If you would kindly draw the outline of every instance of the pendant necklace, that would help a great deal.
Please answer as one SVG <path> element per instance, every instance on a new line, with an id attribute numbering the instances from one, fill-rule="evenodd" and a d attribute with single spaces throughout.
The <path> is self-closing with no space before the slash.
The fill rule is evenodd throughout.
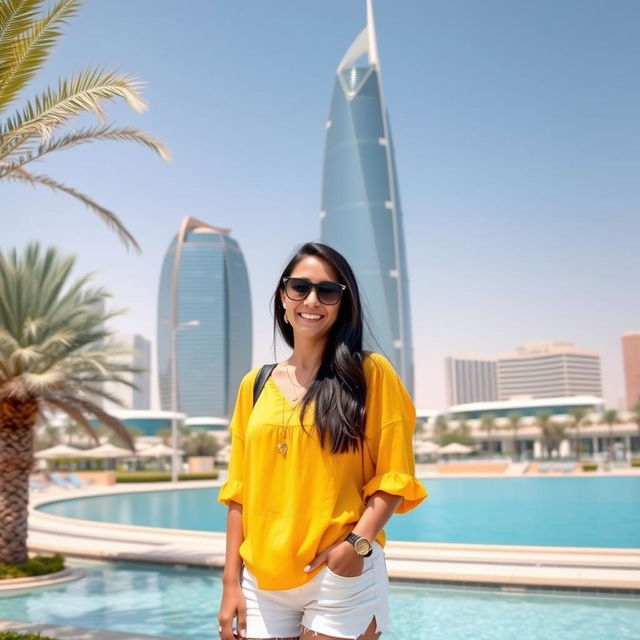
<path id="1" fill-rule="evenodd" d="M 293 406 L 290 414 L 286 422 L 284 421 L 285 403 L 285 397 L 282 393 L 282 424 L 280 434 L 280 436 L 276 445 L 278 452 L 282 454 L 285 458 L 288 449 L 287 438 L 287 431 L 290 421 L 298 407 L 301 399 L 298 396 L 296 389 L 305 389 L 310 381 L 312 376 L 308 378 L 304 385 L 298 385 L 294 383 L 289 372 L 289 364 L 287 360 L 285 366 L 285 370 L 290 383 L 294 391 L 294 397 L 292 398 Z M 311 375 L 315 375 L 315 370 Z"/>

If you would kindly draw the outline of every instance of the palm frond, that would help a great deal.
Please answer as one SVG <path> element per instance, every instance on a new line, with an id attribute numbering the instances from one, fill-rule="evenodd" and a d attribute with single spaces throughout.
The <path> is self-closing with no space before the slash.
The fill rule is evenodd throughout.
<path id="1" fill-rule="evenodd" d="M 73 420 L 86 431 L 89 436 L 93 438 L 97 445 L 99 443 L 99 439 L 98 435 L 90 423 L 81 410 L 76 407 L 73 403 L 51 396 L 45 396 L 45 402 L 55 408 L 63 411 Z"/>
<path id="2" fill-rule="evenodd" d="M 155 152 L 165 161 L 170 161 L 170 154 L 168 150 L 158 139 L 143 131 L 131 128 L 119 128 L 108 125 L 104 125 L 75 131 L 54 139 L 49 140 L 34 150 L 29 150 L 19 155 L 13 154 L 11 158 L 0 164 L 0 179 L 21 167 L 40 159 L 49 153 L 103 140 L 115 140 L 133 142 L 146 146 Z"/>
<path id="3" fill-rule="evenodd" d="M 19 37 L 29 30 L 32 26 L 33 20 L 38 12 L 43 0 L 3 0 L 0 4 L 0 43 L 10 42 Z"/>
<path id="4" fill-rule="evenodd" d="M 62 35 L 61 25 L 70 17 L 76 13 L 81 3 L 77 0 L 58 0 L 46 15 L 35 21 L 36 7 L 42 4 L 42 0 L 29 2 L 11 3 L 23 5 L 22 9 L 13 12 L 13 19 L 8 22 L 6 30 L 0 34 L 0 58 L 4 63 L 0 71 L 0 113 L 8 106 L 40 69 L 49 56 L 57 39 Z"/>
<path id="5" fill-rule="evenodd" d="M 22 111 L 7 119 L 0 127 L 0 137 L 3 141 L 0 150 L 0 159 L 4 158 L 33 137 L 37 137 L 44 141 L 49 139 L 54 129 L 64 124 L 72 118 L 88 112 L 93 112 L 100 121 L 104 121 L 103 103 L 118 98 L 124 99 L 132 109 L 138 112 L 144 111 L 148 107 L 140 95 L 142 84 L 136 77 L 125 74 L 118 74 L 114 71 L 106 72 L 99 68 L 90 68 L 68 79 L 60 79 L 56 90 L 49 88 L 26 104 Z"/>
<path id="6" fill-rule="evenodd" d="M 5 179 L 34 185 L 43 185 L 55 191 L 59 191 L 67 194 L 75 198 L 80 201 L 99 216 L 108 227 L 115 231 L 127 249 L 133 248 L 137 253 L 141 253 L 141 248 L 133 236 L 127 229 L 115 213 L 101 206 L 88 196 L 45 175 L 31 173 L 21 168 L 7 175 Z"/>

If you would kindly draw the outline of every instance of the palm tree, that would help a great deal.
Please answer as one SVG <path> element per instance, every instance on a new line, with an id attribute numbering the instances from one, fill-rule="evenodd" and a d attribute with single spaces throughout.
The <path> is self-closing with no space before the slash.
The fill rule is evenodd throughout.
<path id="1" fill-rule="evenodd" d="M 510 412 L 507 417 L 509 425 L 509 427 L 511 430 L 513 438 L 513 453 L 514 459 L 516 458 L 518 453 L 517 440 L 517 433 L 522 423 L 523 414 L 519 412 Z"/>
<path id="2" fill-rule="evenodd" d="M 607 447 L 610 460 L 613 460 L 613 425 L 618 422 L 618 412 L 615 410 L 608 410 L 604 412 L 601 418 L 601 424 L 607 424 L 609 429 L 608 436 L 608 440 Z"/>
<path id="3" fill-rule="evenodd" d="M 64 427 L 64 431 L 67 438 L 67 444 L 72 445 L 75 437 L 82 432 L 82 428 L 78 424 L 73 422 L 68 422 Z"/>
<path id="4" fill-rule="evenodd" d="M 487 435 L 489 447 L 489 455 L 492 456 L 494 451 L 494 443 L 492 439 L 492 433 L 495 428 L 496 416 L 492 413 L 487 413 L 482 416 L 481 420 L 480 429 L 487 432 Z"/>
<path id="5" fill-rule="evenodd" d="M 44 174 L 32 172 L 31 165 L 52 153 L 101 140 L 115 140 L 136 142 L 150 148 L 166 161 L 170 157 L 164 146 L 152 136 L 134 128 L 118 127 L 105 121 L 104 102 L 122 99 L 135 111 L 142 112 L 147 108 L 140 94 L 141 83 L 133 76 L 91 67 L 68 79 L 61 79 L 55 88 L 47 88 L 34 98 L 25 102 L 21 110 L 10 115 L 6 113 L 44 64 L 62 33 L 62 25 L 75 15 L 82 4 L 80 0 L 56 0 L 50 5 L 44 0 L 0 0 L 0 118 L 0 161 L 0 179 L 42 186 L 71 195 L 99 215 L 106 224 L 116 231 L 126 246 L 139 250 L 139 245 L 117 216 L 85 194 Z M 98 123 L 94 125 L 69 126 L 72 120 L 88 113 L 96 115 Z"/>
<path id="6" fill-rule="evenodd" d="M 540 411 L 535 414 L 536 423 L 540 430 L 541 434 L 541 438 L 543 446 L 546 450 L 549 457 L 551 456 L 551 439 L 552 423 L 551 421 L 552 413 L 548 411 Z"/>
<path id="7" fill-rule="evenodd" d="M 87 287 L 91 274 L 71 282 L 69 276 L 75 261 L 74 256 L 62 257 L 54 248 L 42 253 L 38 244 L 30 244 L 21 256 L 15 249 L 7 255 L 0 251 L 0 562 L 15 564 L 26 560 L 27 513 L 29 477 L 34 461 L 34 434 L 36 421 L 45 409 L 62 411 L 97 440 L 86 416 L 92 416 L 119 434 L 133 451 L 133 444 L 125 427 L 96 403 L 101 397 L 119 404 L 118 399 L 103 389 L 106 381 L 134 386 L 124 377 L 135 370 L 119 360 L 128 352 L 113 344 L 105 322 L 119 312 L 104 313 L 96 309 L 108 295 L 103 289 Z"/>
<path id="8" fill-rule="evenodd" d="M 570 414 L 572 418 L 572 425 L 571 425 L 575 432 L 575 446 L 576 460 L 579 461 L 580 459 L 580 428 L 584 421 L 587 415 L 587 410 L 583 408 L 577 407 L 570 411 Z"/>
<path id="9" fill-rule="evenodd" d="M 631 410 L 632 414 L 631 421 L 635 423 L 637 427 L 638 431 L 639 439 L 640 437 L 640 401 L 634 405 Z"/>
<path id="10" fill-rule="evenodd" d="M 444 435 L 449 431 L 449 425 L 447 419 L 444 415 L 438 415 L 434 423 L 434 435 L 436 440 L 440 441 Z"/>

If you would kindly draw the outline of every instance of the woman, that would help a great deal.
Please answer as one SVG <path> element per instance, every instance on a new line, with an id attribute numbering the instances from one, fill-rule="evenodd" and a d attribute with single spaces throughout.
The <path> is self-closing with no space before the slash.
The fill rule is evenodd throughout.
<path id="1" fill-rule="evenodd" d="M 276 365 L 262 387 L 256 383 L 260 368 L 244 376 L 231 422 L 232 449 L 228 480 L 221 488 L 218 500 L 228 506 L 226 559 L 223 577 L 223 594 L 218 619 L 221 639 L 232 640 L 236 637 L 313 640 L 344 638 L 374 640 L 388 629 L 388 583 L 382 547 L 385 541 L 383 528 L 393 512 L 403 513 L 417 506 L 428 494 L 415 476 L 412 443 L 415 413 L 411 399 L 389 362 L 382 355 L 362 351 L 363 317 L 355 276 L 343 255 L 323 244 L 307 243 L 298 250 L 283 272 L 274 295 L 274 324 L 293 351 L 289 359 Z"/>

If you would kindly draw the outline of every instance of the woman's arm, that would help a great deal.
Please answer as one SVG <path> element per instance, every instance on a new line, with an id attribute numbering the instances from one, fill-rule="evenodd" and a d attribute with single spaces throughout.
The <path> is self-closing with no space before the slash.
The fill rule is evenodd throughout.
<path id="1" fill-rule="evenodd" d="M 401 496 L 392 495 L 378 490 L 370 496 L 363 514 L 353 529 L 353 533 L 365 538 L 371 542 L 378 536 L 402 500 Z M 355 576 L 362 573 L 364 558 L 356 554 L 354 547 L 344 539 L 321 551 L 304 570 L 309 572 L 325 562 L 330 565 L 331 570 L 343 576 Z"/>
<path id="2" fill-rule="evenodd" d="M 233 631 L 233 620 L 237 618 L 237 634 L 241 637 L 246 636 L 246 605 L 241 586 L 241 579 L 242 561 L 240 556 L 239 549 L 244 537 L 242 520 L 243 508 L 241 504 L 231 501 L 228 508 L 226 535 L 226 543 L 225 564 L 223 572 L 223 593 L 218 618 L 221 629 L 220 636 L 224 640 L 235 640 L 236 636 Z"/>

